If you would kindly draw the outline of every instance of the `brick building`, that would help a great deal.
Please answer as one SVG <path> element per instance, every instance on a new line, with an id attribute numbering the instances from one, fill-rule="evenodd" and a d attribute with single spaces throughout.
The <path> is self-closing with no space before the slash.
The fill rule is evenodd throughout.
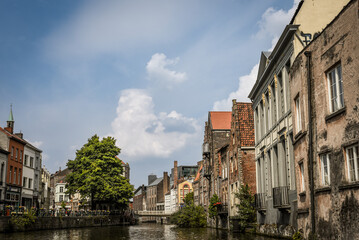
<path id="1" fill-rule="evenodd" d="M 359 239 L 359 230 L 357 224 L 359 220 L 359 113 L 359 46 L 359 0 L 352 0 L 339 14 L 296 58 L 291 69 L 290 87 L 291 91 L 291 104 L 294 111 L 294 148 L 298 196 L 298 227 L 307 238 L 313 232 L 320 239 Z"/>
<path id="2" fill-rule="evenodd" d="M 232 104 L 232 115 L 230 139 L 228 150 L 228 175 L 229 187 L 228 191 L 229 207 L 228 209 L 230 217 L 234 217 L 237 213 L 236 204 L 239 204 L 238 199 L 235 198 L 234 193 L 239 191 L 239 186 L 248 184 L 248 185 L 254 194 L 256 191 L 256 168 L 254 146 L 254 125 L 252 103 L 247 103 L 237 102 L 233 99 Z"/>
<path id="3" fill-rule="evenodd" d="M 210 198 L 216 193 L 219 197 L 220 187 L 220 182 L 218 154 L 217 153 L 220 148 L 229 143 L 230 136 L 231 122 L 231 112 L 215 112 L 211 111 L 208 115 L 208 120 L 205 124 L 205 128 L 203 148 L 204 172 L 204 176 L 207 180 L 206 186 L 208 186 L 207 195 L 205 199 L 207 207 Z"/>
<path id="4" fill-rule="evenodd" d="M 20 205 L 21 197 L 23 166 L 24 149 L 26 142 L 19 137 L 14 133 L 14 120 L 12 112 L 11 108 L 9 118 L 7 122 L 7 127 L 3 128 L 0 127 L 1 134 L 0 135 L 0 147 L 9 152 L 7 160 L 6 180 L 5 203 L 6 205 L 10 205 L 15 207 Z"/>

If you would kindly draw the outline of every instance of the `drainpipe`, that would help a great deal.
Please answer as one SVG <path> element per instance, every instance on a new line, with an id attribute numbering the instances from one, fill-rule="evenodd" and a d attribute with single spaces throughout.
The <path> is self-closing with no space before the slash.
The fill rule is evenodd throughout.
<path id="1" fill-rule="evenodd" d="M 314 235 L 316 231 L 315 228 L 315 218 L 314 185 L 314 173 L 313 152 L 313 123 L 312 118 L 313 114 L 312 109 L 312 99 L 311 78 L 311 52 L 309 51 L 304 52 L 304 53 L 307 58 L 307 76 L 308 98 L 308 122 L 309 120 L 308 129 L 309 136 L 308 143 L 308 151 L 309 169 L 308 167 L 309 173 L 310 197 L 311 207 L 311 224 L 312 232 Z"/>

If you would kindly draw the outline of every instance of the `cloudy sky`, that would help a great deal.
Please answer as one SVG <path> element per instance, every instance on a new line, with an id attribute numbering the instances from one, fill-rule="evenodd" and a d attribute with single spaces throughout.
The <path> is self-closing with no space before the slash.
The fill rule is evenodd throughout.
<path id="1" fill-rule="evenodd" d="M 247 96 L 255 81 L 260 53 L 271 49 L 294 13 L 298 0 L 133 0 L 74 1 L 34 0 L 30 1 L 16 0 L 2 0 L 0 5 L 0 124 L 4 128 L 12 103 L 15 122 L 15 131 L 24 133 L 25 138 L 43 150 L 43 165 L 52 172 L 65 167 L 67 160 L 75 158 L 75 153 L 92 135 L 113 136 L 122 150 L 119 157 L 131 165 L 131 182 L 137 186 L 147 182 L 147 175 L 151 173 L 161 176 L 163 171 L 170 171 L 174 160 L 178 160 L 180 165 L 194 164 L 201 159 L 201 146 L 203 139 L 203 127 L 210 110 L 230 110 L 232 98 L 248 102 Z"/>

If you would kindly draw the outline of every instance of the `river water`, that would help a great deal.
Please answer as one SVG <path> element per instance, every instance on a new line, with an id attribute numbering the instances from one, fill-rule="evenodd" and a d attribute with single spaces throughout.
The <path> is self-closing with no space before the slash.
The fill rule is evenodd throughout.
<path id="1" fill-rule="evenodd" d="M 118 239 L 142 240 L 174 239 L 175 240 L 190 240 L 194 239 L 199 240 L 210 240 L 221 239 L 230 240 L 234 239 L 257 240 L 272 240 L 274 239 L 250 234 L 240 235 L 242 234 L 232 234 L 227 231 L 211 229 L 212 228 L 194 229 L 179 229 L 172 225 L 146 224 L 139 224 L 141 225 L 129 226 L 116 226 L 104 227 L 82 228 L 58 230 L 49 230 L 43 231 L 25 232 L 6 234 L 0 234 L 0 240 L 36 240 L 40 239 L 53 240 L 61 240 L 65 239 L 76 240 L 114 240 Z"/>

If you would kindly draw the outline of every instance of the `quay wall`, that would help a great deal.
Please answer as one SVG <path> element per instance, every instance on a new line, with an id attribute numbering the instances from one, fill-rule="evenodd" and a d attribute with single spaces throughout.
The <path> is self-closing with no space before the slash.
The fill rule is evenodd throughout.
<path id="1" fill-rule="evenodd" d="M 97 216 L 75 217 L 40 217 L 36 218 L 35 222 L 30 224 L 26 226 L 18 226 L 11 223 L 11 216 L 0 216 L 0 233 L 27 231 L 49 230 L 58 229 L 65 229 L 72 228 L 91 227 L 111 226 L 120 225 L 129 225 L 130 223 L 126 221 L 123 216 Z"/>

